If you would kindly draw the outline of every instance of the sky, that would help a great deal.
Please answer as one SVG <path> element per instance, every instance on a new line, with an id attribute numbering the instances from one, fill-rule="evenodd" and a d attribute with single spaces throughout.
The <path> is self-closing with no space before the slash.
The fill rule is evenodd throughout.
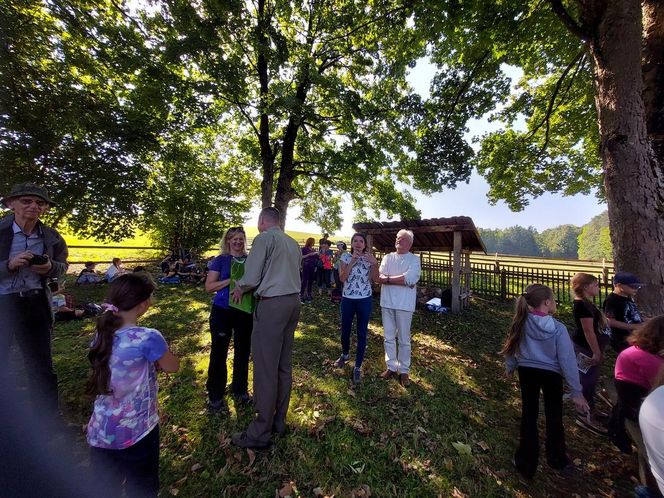
<path id="1" fill-rule="evenodd" d="M 558 194 L 546 194 L 531 200 L 528 206 L 521 212 L 512 212 L 503 201 L 491 206 L 487 198 L 489 187 L 486 181 L 476 173 L 473 173 L 468 184 L 461 183 L 454 189 L 446 189 L 439 193 L 427 196 L 415 190 L 411 190 L 416 200 L 416 208 L 420 210 L 423 219 L 458 216 L 470 216 L 478 228 L 505 228 L 517 225 L 525 227 L 533 227 L 540 231 L 564 224 L 583 225 L 606 209 L 606 205 L 600 203 L 594 195 L 579 195 L 566 197 Z M 429 86 L 436 69 L 428 60 L 423 59 L 411 70 L 409 81 L 413 88 L 424 97 L 429 96 Z M 296 206 L 289 206 L 288 218 L 286 222 L 286 229 L 291 230 L 319 233 L 320 229 L 317 225 L 297 219 L 300 213 Z M 487 119 L 470 121 L 468 135 L 469 139 L 500 127 L 500 123 L 489 123 Z M 345 222 L 336 235 L 352 235 L 353 212 L 348 201 L 343 212 Z M 515 80 L 520 76 L 517 68 L 507 68 L 507 74 Z M 255 225 L 259 208 L 252 210 L 248 225 Z M 392 221 L 385 217 L 376 221 Z"/>

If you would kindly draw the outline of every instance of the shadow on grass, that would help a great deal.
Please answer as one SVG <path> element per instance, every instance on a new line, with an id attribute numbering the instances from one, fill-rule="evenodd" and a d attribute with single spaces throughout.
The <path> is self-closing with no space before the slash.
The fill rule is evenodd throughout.
<path id="1" fill-rule="evenodd" d="M 180 373 L 160 377 L 160 399 L 162 412 L 162 496 L 177 490 L 178 496 L 272 496 L 283 482 L 295 481 L 299 496 L 311 496 L 313 487 L 321 487 L 328 495 L 347 496 L 362 484 L 370 485 L 373 496 L 425 497 L 450 496 L 456 491 L 472 496 L 554 496 L 589 492 L 610 494 L 611 488 L 604 479 L 614 479 L 614 489 L 628 489 L 628 475 L 618 480 L 615 476 L 630 473 L 629 466 L 616 454 L 608 464 L 601 459 L 611 451 L 607 444 L 568 429 L 570 451 L 574 457 L 581 447 L 585 476 L 564 480 L 544 468 L 529 487 L 520 482 L 510 469 L 510 459 L 517 441 L 520 403 L 515 382 L 502 378 L 503 368 L 498 352 L 511 316 L 511 307 L 499 303 L 475 302 L 472 309 L 459 316 L 416 312 L 413 321 L 413 385 L 406 390 L 396 382 L 377 378 L 384 365 L 379 302 L 374 302 L 362 384 L 354 388 L 350 381 L 352 363 L 344 370 L 332 366 L 340 351 L 338 306 L 321 297 L 303 308 L 294 346 L 294 381 L 288 421 L 291 431 L 268 450 L 253 455 L 229 445 L 230 434 L 244 429 L 251 419 L 251 410 L 229 403 L 226 413 L 208 414 L 205 384 L 209 351 L 208 319 L 210 296 L 197 286 L 160 287 L 156 293 L 156 303 L 141 324 L 159 329 L 183 362 Z M 56 347 L 56 360 L 68 416 L 80 422 L 87 421 L 91 404 L 81 393 L 87 367 L 85 356 L 92 328 L 90 322 L 57 328 L 62 337 Z"/>

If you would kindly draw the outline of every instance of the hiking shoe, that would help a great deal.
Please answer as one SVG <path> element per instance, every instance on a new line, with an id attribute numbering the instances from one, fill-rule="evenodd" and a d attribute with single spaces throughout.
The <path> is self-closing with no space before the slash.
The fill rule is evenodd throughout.
<path id="1" fill-rule="evenodd" d="M 389 369 L 386 369 L 385 371 L 380 374 L 379 373 L 379 377 L 386 380 L 392 378 L 396 378 L 398 374 L 396 372 Z"/>
<path id="2" fill-rule="evenodd" d="M 401 373 L 399 376 L 399 381 L 402 386 L 406 388 L 407 387 L 409 386 L 411 382 L 409 378 L 409 374 L 407 373 Z"/>
<path id="3" fill-rule="evenodd" d="M 222 413 L 227 411 L 227 407 L 225 401 L 222 399 L 214 401 L 210 400 L 208 403 L 208 411 L 212 413 Z"/>
<path id="4" fill-rule="evenodd" d="M 343 354 L 335 361 L 334 366 L 338 368 L 344 368 L 346 362 L 350 359 L 350 355 L 348 354 Z"/>
<path id="5" fill-rule="evenodd" d="M 353 382 L 356 386 L 357 385 L 361 383 L 361 369 L 357 367 L 355 367 L 353 371 Z"/>
<path id="6" fill-rule="evenodd" d="M 604 428 L 598 423 L 587 416 L 577 416 L 575 420 L 576 425 L 585 429 L 593 433 L 594 434 L 604 436 L 608 435 L 608 431 Z"/>

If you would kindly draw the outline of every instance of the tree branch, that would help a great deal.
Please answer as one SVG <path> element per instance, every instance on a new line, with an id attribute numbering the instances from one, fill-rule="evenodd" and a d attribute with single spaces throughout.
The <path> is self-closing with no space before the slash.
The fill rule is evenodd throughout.
<path id="1" fill-rule="evenodd" d="M 571 33 L 572 33 L 585 42 L 590 40 L 591 36 L 581 25 L 576 22 L 562 4 L 562 0 L 547 0 L 553 11 L 559 18 Z"/>
<path id="2" fill-rule="evenodd" d="M 585 55 L 585 49 L 582 49 L 566 67 L 561 75 L 556 82 L 553 92 L 549 100 L 545 114 L 541 121 L 536 125 L 534 129 L 521 140 L 525 141 L 533 137 L 536 132 L 546 123 L 545 141 L 538 154 L 540 154 L 548 147 L 550 128 L 550 119 L 555 109 L 555 102 L 563 83 L 572 67 L 579 64 L 583 59 Z M 570 89 L 571 84 L 566 89 L 565 93 Z M 578 66 L 577 69 L 574 73 L 574 77 L 578 72 Z"/>

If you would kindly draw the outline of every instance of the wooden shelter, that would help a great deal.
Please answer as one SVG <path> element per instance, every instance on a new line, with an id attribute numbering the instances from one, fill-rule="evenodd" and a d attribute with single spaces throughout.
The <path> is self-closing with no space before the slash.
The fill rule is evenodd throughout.
<path id="1" fill-rule="evenodd" d="M 397 232 L 403 228 L 412 231 L 414 235 L 414 241 L 411 251 L 415 253 L 430 252 L 449 252 L 452 256 L 452 312 L 458 312 L 468 305 L 470 277 L 470 252 L 480 251 L 486 254 L 486 248 L 475 225 L 470 217 L 451 217 L 419 220 L 408 220 L 389 222 L 370 222 L 353 224 L 353 230 L 367 235 L 368 245 L 379 251 L 386 253 L 393 251 Z M 464 277 L 462 288 L 462 273 Z"/>

